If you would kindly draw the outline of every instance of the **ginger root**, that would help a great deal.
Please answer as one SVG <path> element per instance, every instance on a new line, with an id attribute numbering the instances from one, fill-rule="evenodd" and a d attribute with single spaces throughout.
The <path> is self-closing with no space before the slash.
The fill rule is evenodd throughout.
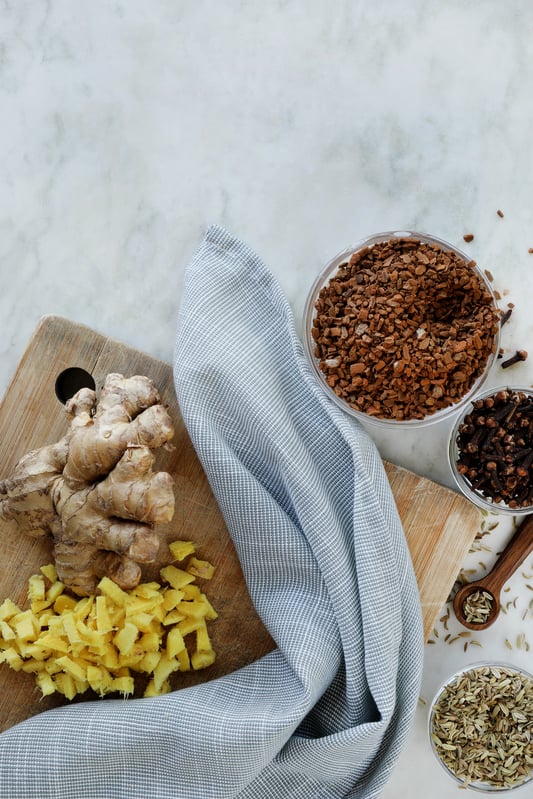
<path id="1" fill-rule="evenodd" d="M 16 522 L 21 531 L 35 537 L 49 535 L 53 538 L 54 557 L 58 578 L 77 596 L 95 595 L 100 577 L 107 576 L 126 591 L 139 584 L 142 575 L 141 564 L 153 562 L 157 556 L 159 541 L 156 526 L 171 521 L 174 511 L 173 480 L 167 472 L 153 472 L 154 450 L 167 444 L 174 434 L 172 422 L 152 382 L 144 375 L 126 378 L 119 374 L 108 374 L 98 400 L 94 391 L 83 388 L 66 403 L 65 408 L 71 420 L 68 432 L 60 441 L 29 452 L 18 462 L 11 477 L 0 482 L 0 518 Z"/>

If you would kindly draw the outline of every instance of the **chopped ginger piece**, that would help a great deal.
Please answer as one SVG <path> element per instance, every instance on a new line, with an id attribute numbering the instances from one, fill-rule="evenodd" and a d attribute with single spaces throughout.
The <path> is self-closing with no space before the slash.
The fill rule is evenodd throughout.
<path id="1" fill-rule="evenodd" d="M 191 557 L 188 562 L 186 567 L 186 571 L 198 577 L 208 580 L 212 579 L 214 572 L 214 566 L 206 560 L 201 560 L 195 557 Z"/>
<path id="2" fill-rule="evenodd" d="M 43 696 L 59 693 L 69 700 L 89 689 L 101 696 L 117 692 L 129 697 L 136 690 L 133 672 L 146 674 L 150 677 L 144 696 L 155 696 L 171 691 L 170 677 L 174 672 L 205 668 L 215 661 L 215 655 L 207 629 L 207 622 L 217 618 L 216 612 L 206 597 L 194 583 L 195 575 L 171 565 L 161 569 L 162 582 L 142 583 L 126 592 L 106 577 L 99 582 L 99 595 L 78 599 L 65 593 L 65 584 L 58 580 L 54 565 L 42 566 L 39 575 L 32 575 L 28 583 L 29 609 L 22 609 L 8 598 L 0 606 L 0 660 L 14 670 L 32 673 Z M 171 551 L 182 559 L 191 554 L 190 542 L 177 542 Z"/>
<path id="3" fill-rule="evenodd" d="M 189 583 L 194 582 L 195 576 L 179 568 L 172 565 L 168 565 L 160 570 L 161 577 L 166 581 L 174 588 L 178 590 Z"/>
<path id="4" fill-rule="evenodd" d="M 188 555 L 192 555 L 195 551 L 195 547 L 192 541 L 177 540 L 169 544 L 169 549 L 173 557 L 177 561 L 181 561 L 185 559 Z"/>

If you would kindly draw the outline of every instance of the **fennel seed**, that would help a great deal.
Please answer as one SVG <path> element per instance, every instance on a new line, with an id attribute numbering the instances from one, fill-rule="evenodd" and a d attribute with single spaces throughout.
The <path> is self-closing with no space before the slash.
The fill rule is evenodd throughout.
<path id="1" fill-rule="evenodd" d="M 533 738 L 530 733 L 533 726 L 533 678 L 505 667 L 493 666 L 474 667 L 453 679 L 443 690 L 432 708 L 431 725 L 431 738 L 436 752 L 444 764 L 463 785 L 478 784 L 501 788 L 509 788 L 533 778 Z"/>

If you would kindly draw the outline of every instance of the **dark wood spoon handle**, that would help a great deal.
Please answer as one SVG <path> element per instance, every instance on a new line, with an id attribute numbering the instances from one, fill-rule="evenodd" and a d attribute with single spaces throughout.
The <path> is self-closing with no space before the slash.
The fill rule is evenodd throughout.
<path id="1" fill-rule="evenodd" d="M 480 581 L 494 596 L 498 596 L 503 586 L 516 570 L 527 556 L 533 551 L 533 515 L 528 515 L 525 520 L 517 529 L 515 533 L 503 551 L 492 570 Z"/>

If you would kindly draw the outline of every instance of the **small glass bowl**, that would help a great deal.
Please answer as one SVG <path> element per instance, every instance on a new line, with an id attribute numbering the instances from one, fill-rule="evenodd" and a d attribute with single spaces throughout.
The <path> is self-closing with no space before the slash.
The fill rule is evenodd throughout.
<path id="1" fill-rule="evenodd" d="M 436 709 L 444 693 L 460 678 L 481 669 L 491 668 L 503 670 L 510 673 L 514 676 L 525 678 L 533 681 L 533 675 L 524 669 L 504 662 L 492 662 L 485 661 L 471 664 L 458 670 L 445 680 L 438 689 L 430 706 L 428 717 L 428 736 L 432 750 L 437 760 L 447 774 L 460 786 L 480 792 L 501 793 L 513 791 L 518 791 L 522 788 L 526 788 L 529 796 L 531 789 L 531 776 L 519 783 L 512 785 L 498 785 L 487 782 L 477 781 L 465 782 L 463 778 L 457 776 L 454 772 L 443 760 L 440 755 L 433 737 Z M 489 742 L 487 748 L 491 748 Z"/>
<path id="2" fill-rule="evenodd" d="M 373 416 L 355 408 L 342 398 L 329 386 L 314 354 L 315 344 L 312 334 L 313 322 L 316 313 L 315 304 L 321 290 L 335 275 L 340 265 L 348 261 L 351 255 L 371 247 L 376 244 L 394 240 L 409 239 L 438 247 L 447 252 L 452 252 L 467 264 L 471 264 L 472 259 L 466 254 L 447 242 L 431 235 L 410 231 L 389 231 L 370 236 L 339 253 L 329 261 L 323 270 L 314 281 L 308 295 L 304 310 L 304 341 L 306 352 L 314 374 L 328 397 L 347 413 L 355 418 L 381 427 L 410 428 L 433 424 L 449 418 L 462 408 L 469 400 L 485 383 L 498 354 L 500 337 L 499 325 L 494 337 L 492 351 L 489 355 L 483 371 L 474 382 L 468 392 L 455 403 L 427 415 L 419 419 L 408 419 L 402 420 L 391 418 Z M 478 267 L 470 265 L 491 297 L 496 311 L 497 305 L 493 289 L 486 277 Z"/>
<path id="3" fill-rule="evenodd" d="M 520 516 L 529 514 L 533 512 L 533 506 L 515 507 L 509 507 L 505 502 L 494 502 L 480 491 L 473 488 L 468 480 L 458 469 L 458 462 L 460 455 L 460 449 L 457 441 L 460 427 L 463 423 L 466 416 L 472 412 L 472 405 L 468 408 L 464 409 L 455 421 L 449 440 L 448 453 L 450 467 L 457 487 L 464 496 L 479 508 L 496 514 Z M 533 399 L 533 391 L 532 387 L 515 386 L 507 384 L 486 389 L 472 398 L 471 402 L 493 396 L 502 391 L 513 391 L 520 392 Z"/>

